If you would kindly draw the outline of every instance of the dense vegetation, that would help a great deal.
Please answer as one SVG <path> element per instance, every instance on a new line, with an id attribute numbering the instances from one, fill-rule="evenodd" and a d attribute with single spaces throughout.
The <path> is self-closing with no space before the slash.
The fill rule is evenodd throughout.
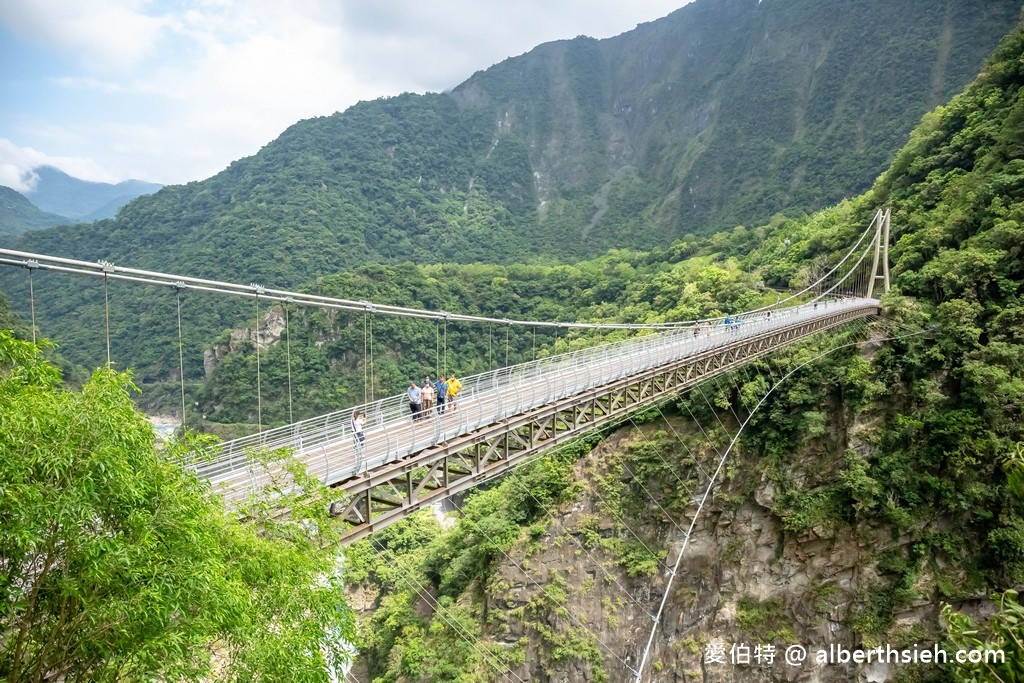
<path id="1" fill-rule="evenodd" d="M 545 45 L 473 76 L 449 94 L 406 95 L 359 104 L 344 112 L 297 123 L 253 157 L 240 160 L 209 180 L 171 187 L 129 204 L 115 220 L 33 233 L 16 243 L 25 250 L 288 289 L 363 263 L 546 262 L 598 256 L 610 248 L 654 248 L 681 237 L 767 221 L 779 209 L 795 213 L 816 209 L 867 188 L 923 113 L 961 88 L 1016 17 L 1020 0 L 955 0 L 925 12 L 914 0 L 857 0 L 832 7 L 813 0 L 759 3 L 754 0 L 703 0 L 612 40 L 575 39 Z M 166 377 L 177 368 L 174 339 L 159 321 L 169 297 L 125 287 L 110 298 L 114 356 L 122 366 L 138 367 L 143 377 Z M 104 306 L 97 288 L 70 277 L 40 278 L 40 324 L 78 362 L 92 366 L 103 358 L 95 334 Z M 208 304 L 191 323 L 189 377 L 199 376 L 198 348 L 226 328 L 240 325 L 246 315 L 227 303 Z M 26 312 L 24 273 L 4 271 L 0 287 Z"/>
<path id="2" fill-rule="evenodd" d="M 777 217 L 755 229 L 742 227 L 650 252 L 617 251 L 573 266 L 429 265 L 366 266 L 318 278 L 311 290 L 436 308 L 530 318 L 653 321 L 723 313 L 774 297 L 766 288 L 801 285 L 823 260 L 847 246 L 878 205 L 892 207 L 894 291 L 885 300 L 886 318 L 869 334 L 890 339 L 863 352 L 852 348 L 803 368 L 754 415 L 714 504 L 720 512 L 749 499 L 764 481 L 776 489 L 770 505 L 787 539 L 870 537 L 880 529 L 889 542 L 870 546 L 873 575 L 841 617 L 858 644 L 903 644 L 941 637 L 933 623 L 905 630 L 896 615 L 912 604 L 968 601 L 1024 582 L 1024 207 L 1024 32 L 1022 26 L 1004 40 L 973 85 L 926 117 L 868 193 L 806 218 Z M 651 455 L 685 443 L 689 450 L 725 431 L 669 437 L 654 433 L 576 479 L 574 469 L 601 434 L 516 473 L 460 504 L 464 516 L 448 531 L 425 514 L 385 530 L 348 552 L 348 582 L 384 588 L 360 645 L 374 676 L 383 681 L 482 680 L 523 661 L 530 646 L 539 651 L 538 671 L 578 661 L 596 681 L 605 677 L 603 655 L 592 638 L 572 628 L 552 629 L 549 614 L 565 616 L 569 593 L 564 577 L 547 577 L 541 595 L 508 611 L 494 608 L 493 597 L 509 593 L 499 571 L 504 551 L 530 552 L 554 537 L 551 514 L 582 496 L 600 493 L 602 514 L 624 515 L 657 546 L 659 514 L 644 507 L 641 489 L 661 490 L 674 463 Z M 440 323 L 375 319 L 374 387 L 365 387 L 364 317 L 293 311 L 290 342 L 297 417 L 383 392 L 442 363 L 464 374 L 504 362 L 504 330 L 447 326 L 447 360 L 438 352 Z M 219 344 L 225 353 L 209 382 L 196 395 L 211 418 L 234 421 L 252 420 L 254 355 L 244 342 L 231 349 L 226 334 Z M 714 385 L 709 403 L 683 398 L 663 412 L 634 418 L 658 428 L 667 420 L 694 415 L 708 426 L 749 409 L 768 386 L 752 369 Z M 24 411 L 38 395 L 41 415 L 50 415 L 73 395 L 53 386 L 52 372 L 14 341 L 3 338 L 15 363 L 39 375 L 6 373 L 0 391 L 25 392 L 0 403 L 0 410 L 27 425 Z M 600 535 L 595 520 L 575 530 L 589 549 L 613 559 L 603 572 L 649 582 L 662 556 L 634 543 L 621 527 Z M 980 634 L 950 610 L 950 642 L 988 641 L 1019 648 L 1021 609 L 1014 592 L 1005 593 L 1002 613 Z M 99 372 L 81 396 L 98 398 L 93 411 L 113 410 L 133 450 L 145 439 L 124 397 L 125 377 Z M 282 421 L 286 413 L 284 345 L 278 342 L 263 358 L 268 371 L 265 405 L 270 421 Z M 509 361 L 567 349 L 591 340 L 568 334 L 535 337 L 526 331 L 510 334 Z M 787 635 L 777 602 L 738 601 L 737 625 Z M 775 378 L 836 342 L 819 339 L 758 367 Z M 112 663 L 142 670 L 169 650 L 160 636 Z M 948 671 L 904 670 L 904 680 L 929 680 L 939 676 L 981 681 L 993 671 Z M 662 504 L 677 515 L 690 504 L 688 472 L 679 472 L 685 486 L 666 492 Z M 571 60 L 599 65 L 597 43 L 573 41 Z M 17 481 L 33 458 L 8 457 L 2 482 Z M 533 637 L 502 644 L 495 638 L 514 619 Z M 133 312 L 172 320 L 173 298 L 164 294 L 159 306 Z M 3 536 L 3 557 L 15 557 L 30 532 Z M 578 98 L 601 100 L 602 92 L 585 79 L 571 84 Z M 202 194 L 199 186 L 165 189 L 158 201 Z M 502 181 L 508 208 L 519 198 L 516 173 Z M 214 563 L 234 556 L 241 543 L 208 550 Z M 86 440 L 112 432 L 110 419 L 75 436 Z M 817 458 L 816 469 L 802 472 L 796 453 Z M 529 150 L 507 147 L 513 169 Z M 81 508 L 90 519 L 106 519 L 107 509 Z M 408 97 L 387 103 L 412 109 L 421 99 Z M 243 174 L 255 161 L 246 159 L 225 173 Z M 424 617 L 428 593 L 442 606 Z M 124 468 L 118 465 L 109 477 L 119 490 Z M 282 249 L 276 254 L 287 269 L 296 259 Z M 1019 676 L 1019 661 L 994 675 Z M 138 215 L 151 205 L 139 202 L 126 215 Z M 307 542 L 293 527 L 286 542 Z M 851 329 L 848 340 L 863 339 L 863 329 Z M 553 126 L 539 108 L 534 120 Z M 293 230 L 284 214 L 279 230 Z M 391 191 L 368 185 L 359 192 Z M 851 440 L 852 425 L 866 426 Z"/>
<path id="3" fill-rule="evenodd" d="M 354 633 L 331 551 L 333 534 L 326 503 L 317 486 L 295 470 L 279 479 L 273 507 L 260 497 L 231 512 L 181 460 L 203 442 L 183 439 L 166 452 L 157 452 L 150 422 L 132 405 L 130 376 L 110 370 L 97 370 L 80 391 L 64 390 L 58 370 L 42 359 L 39 347 L 0 330 L 0 569 L 0 677 L 10 682 L 161 680 L 301 681 L 326 680 L 328 669 L 342 662 Z M 278 503 L 293 511 L 289 519 L 279 517 Z M 282 486 L 292 493 L 281 498 Z"/>
<path id="4" fill-rule="evenodd" d="M 310 288 L 317 293 L 366 300 L 391 301 L 432 310 L 531 320 L 650 323 L 721 315 L 776 299 L 777 294 L 759 292 L 755 279 L 739 270 L 735 259 L 712 263 L 706 258 L 679 259 L 687 247 L 680 245 L 669 251 L 646 253 L 618 251 L 596 260 L 569 266 L 432 265 L 366 266 L 349 273 L 321 278 Z M 399 394 L 411 379 L 445 370 L 467 376 L 513 363 L 567 351 L 595 341 L 620 339 L 625 332 L 600 333 L 561 329 L 462 323 L 315 310 L 291 310 L 288 332 L 280 331 L 281 341 L 261 351 L 263 420 L 282 424 L 288 421 L 288 371 L 290 366 L 293 416 L 298 419 L 361 403 L 369 398 Z M 213 374 L 197 393 L 201 411 L 211 420 L 222 422 L 256 422 L 256 352 L 248 337 L 241 343 L 223 340 L 217 351 L 225 351 Z M 806 272 L 794 276 L 797 283 Z M 368 387 L 371 370 L 374 382 Z"/>

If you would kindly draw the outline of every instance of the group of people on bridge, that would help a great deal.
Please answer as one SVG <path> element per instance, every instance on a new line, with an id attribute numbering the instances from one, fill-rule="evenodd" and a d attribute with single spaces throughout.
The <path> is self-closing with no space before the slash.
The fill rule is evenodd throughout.
<path id="1" fill-rule="evenodd" d="M 422 382 L 419 386 L 415 381 L 411 381 L 407 392 L 412 420 L 420 420 L 429 415 L 431 411 L 435 412 L 440 415 L 450 411 L 455 412 L 458 406 L 457 398 L 462 388 L 462 384 L 454 372 L 446 379 L 443 375 L 432 381 L 429 374 L 425 374 Z"/>
<path id="2" fill-rule="evenodd" d="M 442 376 L 433 381 L 429 374 L 425 374 L 421 384 L 411 381 L 407 392 L 412 420 L 417 421 L 428 416 L 432 411 L 440 415 L 458 410 L 458 398 L 463 385 L 454 372 L 447 378 Z M 354 410 L 351 420 L 351 425 L 357 457 L 357 467 L 365 442 L 365 430 L 366 416 L 359 410 Z"/>

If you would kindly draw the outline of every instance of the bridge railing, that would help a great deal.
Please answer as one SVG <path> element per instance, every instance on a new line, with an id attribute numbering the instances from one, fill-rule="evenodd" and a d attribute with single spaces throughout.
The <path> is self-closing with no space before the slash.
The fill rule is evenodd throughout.
<path id="1" fill-rule="evenodd" d="M 652 368 L 729 343 L 737 339 L 819 315 L 816 307 L 863 306 L 866 300 L 854 298 L 848 302 L 824 302 L 731 317 L 730 323 L 681 328 L 661 333 L 654 333 L 485 372 L 462 379 L 463 387 L 454 406 L 446 405 L 444 414 L 438 408 L 413 420 L 405 393 L 223 443 L 216 450 L 214 459 L 195 465 L 199 474 L 214 481 L 248 479 L 253 488 L 257 483 L 246 452 L 253 447 L 290 448 L 309 462 L 310 470 L 328 484 L 347 478 L 364 468 L 388 462 L 483 426 Z M 369 446 L 357 450 L 351 423 L 354 410 L 360 410 L 366 417 L 365 429 Z"/>

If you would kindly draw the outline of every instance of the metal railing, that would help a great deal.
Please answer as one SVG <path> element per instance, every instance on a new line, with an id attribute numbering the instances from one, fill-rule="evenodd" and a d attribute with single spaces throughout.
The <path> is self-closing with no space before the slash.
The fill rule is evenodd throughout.
<path id="1" fill-rule="evenodd" d="M 767 312 L 761 311 L 735 316 L 692 327 L 646 335 L 482 373 L 462 379 L 463 386 L 455 401 L 436 407 L 414 418 L 405 393 L 226 442 L 216 447 L 212 459 L 193 465 L 199 475 L 209 479 L 230 499 L 240 497 L 262 485 L 264 476 L 252 466 L 246 453 L 250 448 L 291 449 L 325 485 L 339 483 L 367 469 L 388 463 L 479 428 L 647 370 L 705 352 L 775 328 L 783 328 L 842 310 L 877 304 L 875 300 L 852 298 L 820 301 Z M 357 409 L 365 416 L 365 442 L 360 448 L 353 435 L 352 416 Z"/>

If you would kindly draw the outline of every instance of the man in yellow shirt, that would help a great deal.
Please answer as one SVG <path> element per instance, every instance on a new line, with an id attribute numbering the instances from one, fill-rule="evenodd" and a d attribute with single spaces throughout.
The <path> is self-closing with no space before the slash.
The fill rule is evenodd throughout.
<path id="1" fill-rule="evenodd" d="M 451 373 L 448 383 L 448 406 L 450 410 L 454 411 L 458 408 L 457 399 L 458 395 L 462 387 L 462 383 L 456 377 L 455 373 Z"/>

